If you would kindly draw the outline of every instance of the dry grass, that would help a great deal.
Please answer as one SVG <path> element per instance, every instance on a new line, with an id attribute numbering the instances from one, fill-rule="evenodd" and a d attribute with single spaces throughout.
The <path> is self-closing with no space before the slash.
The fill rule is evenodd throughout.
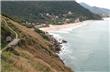
<path id="1" fill-rule="evenodd" d="M 5 69 L 5 65 L 7 65 L 9 69 L 8 70 L 12 72 L 18 72 L 16 71 L 25 72 L 72 72 L 71 69 L 67 68 L 63 63 L 59 57 L 52 51 L 50 47 L 51 43 L 47 41 L 39 34 L 34 31 L 30 30 L 30 28 L 26 28 L 26 27 L 21 25 L 18 23 L 11 20 L 8 20 L 11 22 L 10 25 L 14 30 L 18 33 L 21 40 L 21 41 L 18 46 L 14 48 L 14 52 L 9 51 L 9 54 L 6 50 L 3 54 L 2 52 L 2 56 L 3 58 L 4 56 L 4 60 L 2 57 L 3 62 L 4 65 L 2 69 L 4 72 L 8 72 L 9 71 L 4 71 L 4 70 L 8 68 L 6 67 Z M 18 55 L 15 54 L 17 51 Z M 15 69 L 12 69 L 13 68 Z"/>

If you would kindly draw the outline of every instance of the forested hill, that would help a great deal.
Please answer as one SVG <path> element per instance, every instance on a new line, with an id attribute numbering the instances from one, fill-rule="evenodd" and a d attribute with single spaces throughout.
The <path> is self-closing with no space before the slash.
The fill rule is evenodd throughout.
<path id="1" fill-rule="evenodd" d="M 37 23 L 47 23 L 56 24 L 66 22 L 73 22 L 77 19 L 79 19 L 81 21 L 89 19 L 101 19 L 101 17 L 92 13 L 88 10 L 81 6 L 81 5 L 74 1 L 2 1 L 1 4 L 2 7 L 1 8 L 2 13 L 12 17 L 15 19 L 20 18 L 25 21 Z"/>

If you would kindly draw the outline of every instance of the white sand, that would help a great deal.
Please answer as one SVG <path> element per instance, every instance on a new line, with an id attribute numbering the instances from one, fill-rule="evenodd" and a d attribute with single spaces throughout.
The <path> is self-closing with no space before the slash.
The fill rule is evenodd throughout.
<path id="1" fill-rule="evenodd" d="M 48 27 L 38 28 L 41 30 L 47 32 L 51 32 L 63 30 L 68 28 L 72 28 L 73 29 L 81 27 L 85 25 L 87 25 L 87 23 L 79 22 L 77 23 L 73 23 L 60 25 L 51 25 Z"/>

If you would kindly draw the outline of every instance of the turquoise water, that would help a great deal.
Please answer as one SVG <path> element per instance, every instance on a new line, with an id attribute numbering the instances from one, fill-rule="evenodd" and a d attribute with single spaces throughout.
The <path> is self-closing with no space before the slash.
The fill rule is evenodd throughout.
<path id="1" fill-rule="evenodd" d="M 68 43 L 67 44 L 63 44 L 62 50 L 59 55 L 63 61 L 64 61 L 67 66 L 68 66 L 76 72 L 110 72 L 109 69 L 110 68 L 109 65 L 110 60 L 109 59 L 110 55 L 109 53 L 110 49 L 109 44 L 109 32 L 110 34 L 109 26 L 110 22 L 109 19 L 105 19 L 107 20 L 91 21 L 93 20 L 89 21 L 85 21 L 82 23 L 87 23 L 87 25 L 76 29 L 70 29 L 66 31 L 67 30 L 62 31 L 58 31 L 51 33 L 58 39 L 64 39 L 68 41 Z"/>

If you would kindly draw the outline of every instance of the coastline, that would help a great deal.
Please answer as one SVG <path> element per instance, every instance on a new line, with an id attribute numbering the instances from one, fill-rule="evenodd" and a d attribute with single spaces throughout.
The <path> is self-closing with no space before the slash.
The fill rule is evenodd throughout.
<path id="1" fill-rule="evenodd" d="M 85 26 L 88 25 L 88 22 L 87 21 L 89 21 L 90 22 L 91 20 L 87 20 L 82 22 L 78 22 L 78 23 L 69 23 L 69 24 L 64 24 L 64 25 L 51 25 L 48 27 L 39 28 L 41 30 L 45 32 L 48 32 L 49 33 L 49 35 L 52 35 L 55 40 L 56 40 L 56 43 L 57 43 L 58 47 L 55 47 L 59 49 L 57 52 L 55 51 L 58 56 L 60 57 L 60 59 L 65 65 L 71 69 L 71 67 L 65 63 L 65 62 L 62 56 L 64 54 L 64 52 L 69 51 L 67 50 L 68 47 L 67 47 L 67 44 L 66 43 L 61 43 L 61 41 L 60 40 L 65 40 L 66 41 L 66 40 L 59 35 L 58 34 L 54 34 L 55 32 L 60 32 L 60 31 L 67 32 L 69 30 L 69 31 L 73 29 L 76 29 L 86 25 Z M 74 69 L 71 70 L 74 72 Z M 68 43 L 68 41 L 67 42 Z M 60 43 L 61 43 L 61 44 Z M 55 46 L 55 45 L 54 45 Z"/>
<path id="2" fill-rule="evenodd" d="M 72 53 L 70 53 L 75 51 L 71 51 L 70 46 L 69 48 L 69 43 L 70 45 L 68 38 L 67 40 L 67 44 L 60 44 L 62 45 L 60 53 L 58 55 L 62 61 L 63 61 L 66 66 L 70 68 L 74 71 L 78 71 L 76 70 L 80 68 L 80 65 L 78 68 L 78 65 L 77 67 L 78 63 L 77 58 L 80 56 L 81 57 L 82 55 L 83 57 L 79 59 L 82 59 L 82 61 L 85 56 L 85 54 L 89 55 L 89 54 L 93 49 L 93 47 L 92 47 L 88 49 L 89 45 L 88 45 L 86 49 L 85 48 L 83 49 L 80 48 L 78 52 L 81 52 L 81 55 L 80 53 L 79 56 L 73 57 L 75 56 L 72 57 Z M 64 34 L 61 35 L 61 38 L 59 32 L 61 31 L 59 30 L 63 31 L 62 30 L 65 32 L 68 30 L 65 28 L 72 28 L 73 30 L 78 28 L 81 29 L 79 28 L 84 26 L 85 28 L 86 25 L 90 25 L 90 27 L 93 23 L 93 28 L 91 29 L 94 29 L 94 22 L 96 22 L 95 26 L 96 24 L 97 26 L 97 21 L 100 22 L 104 23 L 102 21 L 104 20 L 94 20 L 90 21 L 92 20 L 87 21 L 89 20 L 77 23 L 73 23 L 64 25 L 57 25 L 49 27 L 43 28 L 42 27 L 43 31 L 46 31 L 50 33 L 48 34 L 54 35 L 52 36 L 56 39 L 60 38 L 58 39 L 62 39 L 62 37 L 65 41 L 67 39 L 63 37 Z M 110 18 L 104 18 L 105 21 L 109 21 L 110 19 Z M 75 61 L 70 64 L 69 60 L 70 61 L 72 61 L 73 60 Z M 80 50 L 85 50 L 85 52 L 84 53 Z M 89 50 L 91 51 L 86 53 L 86 51 L 89 51 Z M 69 33 L 65 33 L 68 35 L 65 36 L 69 35 Z M 97 30 L 96 32 L 96 37 L 97 35 Z M 57 31 L 58 33 L 54 33 Z M 90 62 L 88 63 L 90 64 L 92 63 Z M 89 38 L 88 38 L 88 39 L 92 40 Z M 90 66 L 88 64 L 86 65 Z M 70 58 L 65 58 L 68 57 Z M 61 29 L 59 29 L 60 27 Z M 76 38 L 78 38 L 77 36 Z M 85 39 L 86 40 L 86 36 Z M 86 41 L 84 42 L 86 43 Z M 90 61 L 92 61 L 91 59 Z M 77 63 L 76 65 L 75 63 Z M 94 33 L 94 30 L 93 31 Z M 79 40 L 80 42 L 80 39 Z M 82 42 L 83 44 L 83 41 Z M 93 42 L 94 44 L 94 41 Z M 87 59 L 88 61 L 88 58 Z"/>
<path id="3" fill-rule="evenodd" d="M 49 37 L 54 45 L 56 50 L 54 51 L 58 53 L 60 52 L 66 47 L 64 47 L 65 43 L 63 43 L 62 41 L 66 41 L 68 43 L 68 41 L 65 40 L 65 38 L 62 38 L 60 35 L 57 34 L 54 34 L 55 32 L 63 32 L 63 33 L 68 33 L 68 31 L 70 31 L 77 28 L 79 28 L 83 26 L 85 26 L 88 25 L 88 22 L 90 22 L 91 20 L 87 20 L 82 22 L 77 22 L 77 23 L 69 23 L 69 24 L 64 24 L 64 25 L 51 25 L 49 27 L 42 27 L 42 28 L 38 28 L 46 33 L 48 33 L 47 36 Z M 87 21 L 89 21 L 87 22 Z M 51 37 L 50 37 L 51 36 Z M 52 39 L 51 39 L 52 38 Z M 63 44 L 64 44 L 64 45 Z"/>
<path id="4" fill-rule="evenodd" d="M 85 21 L 82 22 L 74 23 L 65 24 L 61 25 L 51 25 L 48 27 L 38 28 L 41 30 L 45 32 L 54 32 L 68 29 L 75 29 L 86 25 L 88 24 L 83 22 Z"/>

